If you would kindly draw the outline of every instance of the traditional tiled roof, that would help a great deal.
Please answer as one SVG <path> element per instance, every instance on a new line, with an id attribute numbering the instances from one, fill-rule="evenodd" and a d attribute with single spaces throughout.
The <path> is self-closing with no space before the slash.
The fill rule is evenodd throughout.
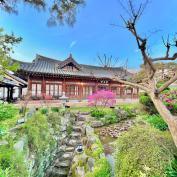
<path id="1" fill-rule="evenodd" d="M 122 67 L 104 68 L 106 67 L 79 64 L 73 59 L 71 55 L 70 56 L 70 57 L 63 61 L 59 60 L 53 59 L 39 55 L 38 56 L 37 54 L 36 59 L 34 59 L 32 63 L 22 62 L 20 62 L 20 70 L 25 72 L 28 73 L 33 73 L 44 74 L 55 75 L 74 76 L 86 77 L 103 78 L 111 78 L 117 76 L 126 78 L 131 76 L 133 75 L 129 72 L 126 72 L 126 77 L 125 75 L 125 71 Z M 61 69 L 69 63 L 73 63 L 74 66 L 79 69 L 76 71 L 67 70 Z"/>
<path id="2" fill-rule="evenodd" d="M 23 87 L 27 86 L 27 82 L 18 77 L 11 73 L 7 71 L 4 76 L 2 80 L 0 80 L 0 85 L 6 86 L 10 86 Z"/>

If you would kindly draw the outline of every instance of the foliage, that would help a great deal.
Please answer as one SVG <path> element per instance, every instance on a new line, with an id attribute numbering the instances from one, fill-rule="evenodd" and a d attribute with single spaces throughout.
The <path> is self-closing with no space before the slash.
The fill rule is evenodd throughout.
<path id="1" fill-rule="evenodd" d="M 48 108 L 43 108 L 40 110 L 42 114 L 47 114 L 49 112 Z"/>
<path id="2" fill-rule="evenodd" d="M 107 125 L 119 122 L 119 120 L 117 116 L 112 114 L 108 114 L 103 117 L 105 118 L 99 119 L 105 124 L 103 125 Z"/>
<path id="3" fill-rule="evenodd" d="M 49 113 L 48 117 L 47 115 L 47 119 L 49 124 L 53 126 L 51 127 L 56 131 L 54 132 L 58 132 L 60 129 L 61 119 L 61 115 L 57 114 L 59 113 L 53 112 L 51 113 Z"/>
<path id="4" fill-rule="evenodd" d="M 162 99 L 164 103 L 170 111 L 172 114 L 177 114 L 177 90 L 168 90 L 170 91 L 166 91 L 162 93 Z"/>
<path id="5" fill-rule="evenodd" d="M 140 93 L 139 100 L 141 104 L 143 104 L 144 107 L 146 111 L 150 114 L 156 114 L 157 112 L 157 111 L 150 97 L 149 97 L 147 93 L 142 93 L 141 95 Z"/>
<path id="6" fill-rule="evenodd" d="M 164 131 L 168 129 L 168 125 L 166 123 L 162 118 L 160 115 L 148 115 L 150 116 L 146 116 L 145 119 L 148 123 L 149 123 L 154 127 L 162 131 Z"/>
<path id="7" fill-rule="evenodd" d="M 100 157 L 101 154 L 104 153 L 104 150 L 102 145 L 101 142 L 97 136 L 96 135 L 97 141 L 93 144 L 92 144 L 91 148 L 86 150 L 86 154 L 89 156 L 94 158 L 95 159 L 94 170 L 91 172 L 86 173 L 86 177 L 93 177 L 91 176 L 97 177 L 101 177 L 99 176 L 106 177 L 110 177 L 110 166 L 106 158 L 104 157 Z"/>
<path id="8" fill-rule="evenodd" d="M 19 68 L 19 64 L 15 62 L 12 62 L 12 60 L 10 56 L 9 56 L 11 52 L 13 52 L 12 48 L 13 48 L 14 45 L 20 42 L 21 42 L 22 38 L 15 37 L 13 33 L 11 35 L 5 34 L 4 33 L 2 28 L 0 28 L 0 65 L 1 69 L 0 72 L 0 76 L 2 76 L 8 71 L 6 70 L 15 71 Z"/>
<path id="9" fill-rule="evenodd" d="M 113 123 L 117 123 L 125 119 L 128 119 L 136 116 L 136 114 L 134 110 L 135 109 L 129 106 L 121 106 L 121 108 L 109 109 L 100 109 L 100 108 L 98 109 L 96 108 L 91 111 L 91 116 L 94 117 L 99 120 L 103 122 L 105 126 L 106 125 L 113 124 Z"/>
<path id="10" fill-rule="evenodd" d="M 59 108 L 57 107 L 52 107 L 51 110 L 53 112 L 59 112 Z"/>
<path id="11" fill-rule="evenodd" d="M 176 177 L 177 175 L 177 157 L 175 157 L 174 161 L 173 159 L 170 165 L 168 165 L 168 167 L 166 169 L 166 173 L 167 177 Z"/>
<path id="12" fill-rule="evenodd" d="M 106 158 L 102 158 L 98 160 L 95 162 L 95 164 L 94 171 L 92 172 L 88 172 L 86 175 L 86 177 L 109 177 L 111 176 L 110 171 L 110 167 L 108 162 Z"/>
<path id="13" fill-rule="evenodd" d="M 98 109 L 93 109 L 91 112 L 91 116 L 97 118 L 98 119 L 104 117 L 106 113 L 102 110 Z"/>
<path id="14" fill-rule="evenodd" d="M 11 119 L 15 117 L 18 113 L 18 109 L 11 104 L 0 104 L 0 121 L 6 120 L 7 119 Z"/>
<path id="15" fill-rule="evenodd" d="M 88 102 L 89 106 L 93 106 L 96 107 L 100 106 L 104 108 L 105 107 L 111 107 L 115 105 L 116 103 L 116 97 L 115 93 L 111 92 L 112 91 L 101 90 L 99 91 L 98 91 L 95 93 L 94 93 L 88 97 Z"/>
<path id="16" fill-rule="evenodd" d="M 22 153 L 18 153 L 16 152 L 11 144 L 7 145 L 5 145 L 0 147 L 0 176 L 5 177 L 27 177 L 27 167 L 24 162 L 24 157 Z"/>
<path id="17" fill-rule="evenodd" d="M 148 176 L 152 176 L 165 177 L 165 170 L 168 162 L 174 158 L 173 154 L 176 154 L 176 148 L 170 135 L 168 131 L 162 132 L 146 124 L 142 124 L 135 126 L 118 138 L 116 145 L 115 160 L 116 158 L 115 165 L 116 169 L 115 170 L 115 177 L 131 177 Z"/>
<path id="18" fill-rule="evenodd" d="M 72 135 L 71 134 L 73 131 L 73 125 L 70 123 L 69 123 L 66 128 L 66 131 L 68 135 Z"/>
<path id="19" fill-rule="evenodd" d="M 25 133 L 28 137 L 28 145 L 32 151 L 40 153 L 41 152 L 45 151 L 45 149 L 51 145 L 52 145 L 54 141 L 49 131 L 49 125 L 46 116 L 43 115 L 39 113 L 35 113 L 32 118 L 28 120 L 24 127 L 25 129 Z"/>
<path id="20" fill-rule="evenodd" d="M 70 25 L 72 25 L 75 23 L 76 19 L 75 17 L 77 12 L 77 8 L 81 5 L 83 5 L 85 1 L 83 0 L 66 0 L 68 1 L 59 0 L 55 1 L 49 5 L 48 5 L 47 1 L 48 0 L 23 0 L 23 2 L 34 6 L 35 7 L 42 10 L 42 9 L 46 9 L 47 7 L 48 6 L 48 10 L 50 13 L 50 17 L 48 21 L 48 25 L 56 25 L 57 23 L 61 24 L 66 23 Z M 0 8 L 4 10 L 9 13 L 16 13 L 18 12 L 17 8 L 16 8 L 19 2 L 20 1 L 15 1 L 7 0 L 5 1 L 1 1 L 0 6 Z"/>

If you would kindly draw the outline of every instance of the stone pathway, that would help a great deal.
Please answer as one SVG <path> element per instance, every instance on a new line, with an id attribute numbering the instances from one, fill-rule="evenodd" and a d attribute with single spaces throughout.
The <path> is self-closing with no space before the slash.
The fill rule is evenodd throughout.
<path id="1" fill-rule="evenodd" d="M 84 132 L 83 128 L 82 128 L 85 122 L 85 116 L 81 114 L 78 114 L 75 122 L 73 126 L 73 130 L 70 136 L 66 136 L 66 130 L 64 129 L 61 136 L 62 138 L 62 146 L 59 147 L 58 152 L 54 161 L 48 169 L 45 177 L 65 177 L 70 176 L 70 168 L 75 152 L 76 147 L 80 144 L 82 144 L 81 139 L 85 132 Z"/>

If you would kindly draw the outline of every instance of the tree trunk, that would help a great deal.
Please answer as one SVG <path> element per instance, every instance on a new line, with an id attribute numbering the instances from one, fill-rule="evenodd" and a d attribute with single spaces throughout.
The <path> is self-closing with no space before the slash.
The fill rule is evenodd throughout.
<path id="1" fill-rule="evenodd" d="M 170 131 L 173 139 L 176 146 L 177 148 L 177 116 L 173 116 L 167 108 L 159 98 L 156 98 L 154 94 L 152 93 L 148 95 L 152 98 L 151 99 L 153 102 L 157 110 L 161 116 L 168 125 Z"/>

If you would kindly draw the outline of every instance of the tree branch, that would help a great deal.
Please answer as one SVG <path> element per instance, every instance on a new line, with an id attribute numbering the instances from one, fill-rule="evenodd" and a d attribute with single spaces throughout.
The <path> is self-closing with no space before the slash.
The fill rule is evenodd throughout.
<path id="1" fill-rule="evenodd" d="M 165 57 L 167 56 L 163 57 L 162 57 L 151 59 L 152 62 L 160 61 L 167 60 L 176 60 L 177 58 L 177 53 L 176 53 L 171 57 Z"/>
<path id="2" fill-rule="evenodd" d="M 158 89 L 158 93 L 161 93 L 163 91 L 170 85 L 174 82 L 177 81 L 177 73 L 173 76 L 175 77 L 173 77 L 169 80 L 162 86 Z"/>
<path id="3" fill-rule="evenodd" d="M 148 89 L 148 88 L 136 83 L 133 83 L 128 81 L 122 80 L 118 78 L 114 78 L 111 80 L 116 81 L 120 83 L 121 83 L 135 87 L 137 87 L 147 92 L 151 91 Z"/>

